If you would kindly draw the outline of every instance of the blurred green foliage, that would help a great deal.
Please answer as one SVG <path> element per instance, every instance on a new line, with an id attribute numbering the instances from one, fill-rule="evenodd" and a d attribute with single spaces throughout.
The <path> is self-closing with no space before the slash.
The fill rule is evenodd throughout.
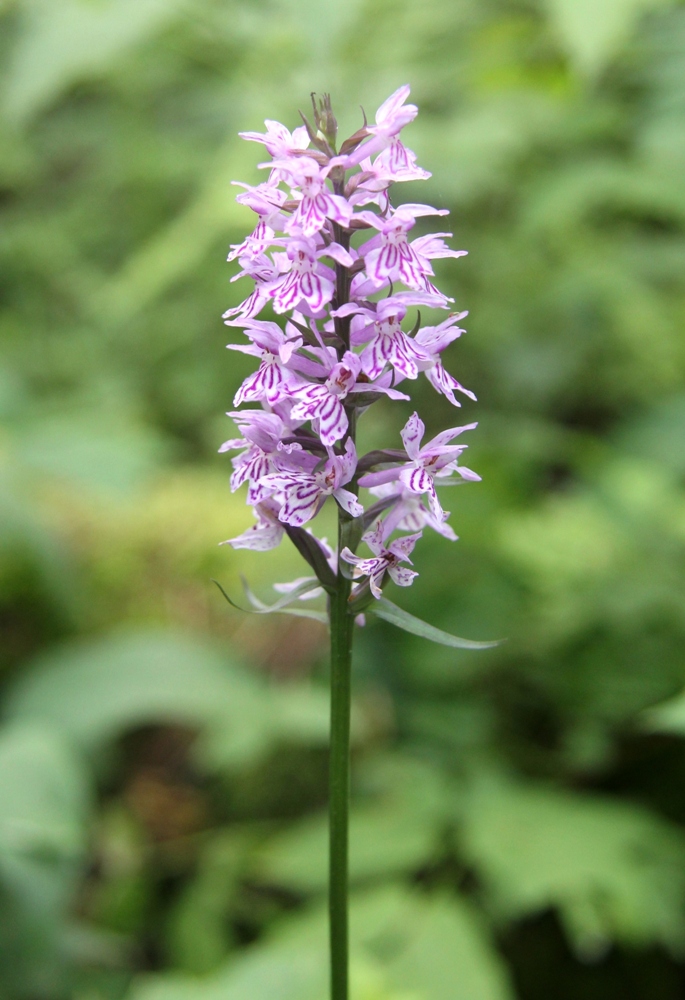
<path id="1" fill-rule="evenodd" d="M 471 254 L 440 269 L 440 282 L 470 314 L 468 335 L 451 350 L 448 366 L 481 400 L 464 418 L 480 420 L 471 460 L 485 482 L 449 494 L 459 544 L 426 537 L 416 551 L 420 580 L 400 597 L 403 607 L 440 627 L 475 639 L 508 636 L 506 644 L 478 654 L 437 647 L 376 621 L 360 633 L 356 659 L 352 860 L 354 1000 L 676 1000 L 685 989 L 685 185 L 685 6 L 668 0 L 177 0 L 5 0 L 0 3 L 0 325 L 0 597 L 2 697 L 0 732 L 0 996 L 13 1000 L 323 1000 L 326 994 L 325 896 L 326 708 L 325 632 L 317 622 L 242 616 L 225 605 L 209 578 L 234 588 L 243 571 L 265 599 L 272 583 L 301 573 L 297 555 L 285 546 L 265 556 L 216 548 L 250 521 L 241 496 L 229 495 L 227 462 L 214 454 L 229 432 L 222 416 L 248 367 L 223 353 L 221 312 L 245 294 L 222 259 L 250 224 L 229 182 L 257 178 L 258 152 L 235 137 L 270 116 L 294 126 L 311 90 L 329 91 L 346 132 L 402 82 L 410 82 L 422 112 L 406 137 L 433 180 L 399 197 L 450 205 L 456 244 Z M 454 416 L 448 404 L 419 383 L 417 405 L 431 430 Z M 387 444 L 408 414 L 379 404 L 368 441 Z"/>

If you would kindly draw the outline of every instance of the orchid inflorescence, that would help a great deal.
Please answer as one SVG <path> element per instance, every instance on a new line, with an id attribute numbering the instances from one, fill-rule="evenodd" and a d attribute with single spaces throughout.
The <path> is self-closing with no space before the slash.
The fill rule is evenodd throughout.
<path id="1" fill-rule="evenodd" d="M 272 158 L 259 166 L 269 170 L 268 179 L 256 186 L 244 185 L 236 200 L 252 209 L 259 218 L 254 232 L 228 254 L 242 269 L 232 280 L 248 275 L 255 284 L 250 296 L 223 315 L 226 325 L 242 328 L 249 343 L 227 345 L 259 360 L 258 370 L 244 379 L 233 405 L 258 404 L 229 413 L 242 435 L 223 443 L 221 451 L 240 451 L 233 459 L 232 491 L 247 483 L 247 503 L 254 508 L 255 524 L 228 543 L 235 548 L 267 550 L 277 546 L 286 532 L 317 574 L 277 589 L 304 599 L 325 588 L 331 594 L 340 575 L 353 580 L 347 604 L 355 614 L 380 597 L 387 576 L 400 586 L 409 586 L 417 574 L 406 565 L 425 526 L 455 540 L 435 486 L 481 478 L 458 461 L 466 446 L 455 439 L 477 425 L 450 427 L 422 446 L 425 426 L 415 411 L 401 430 L 402 448 L 374 451 L 358 457 L 355 442 L 356 421 L 377 399 L 409 400 L 397 386 L 424 373 L 435 390 L 459 407 L 457 393 L 476 398 L 442 367 L 441 352 L 465 331 L 458 325 L 467 313 L 450 312 L 438 325 L 421 326 L 421 308 L 449 309 L 452 301 L 434 286 L 431 260 L 464 255 L 446 245 L 447 232 L 409 238 L 418 218 L 448 214 L 424 204 L 391 205 L 389 190 L 394 182 L 421 180 L 429 177 L 400 139 L 401 130 L 416 117 L 417 107 L 406 103 L 410 87 L 402 86 L 380 106 L 373 125 L 367 123 L 336 149 L 337 126 L 328 97 L 313 99 L 314 119 L 291 132 L 278 122 L 266 120 L 266 133 L 244 132 L 241 138 L 263 144 Z M 331 496 L 341 509 L 340 565 L 335 551 L 305 528 Z M 368 488 L 374 500 L 365 510 L 358 498 L 358 487 Z M 269 305 L 286 323 L 256 318 Z M 409 333 L 401 327 L 412 309 L 418 314 Z M 354 553 L 363 540 L 373 555 L 363 559 Z"/>

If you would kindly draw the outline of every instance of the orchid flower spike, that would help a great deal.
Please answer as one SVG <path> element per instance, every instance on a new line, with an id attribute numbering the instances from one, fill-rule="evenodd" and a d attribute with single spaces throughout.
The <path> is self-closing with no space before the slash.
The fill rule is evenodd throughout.
<path id="1" fill-rule="evenodd" d="M 255 358 L 255 369 L 239 386 L 230 415 L 239 430 L 219 450 L 232 453 L 231 490 L 247 488 L 247 504 L 253 508 L 255 523 L 229 542 L 234 548 L 271 549 L 287 534 L 314 570 L 314 578 L 328 594 L 344 584 L 356 615 L 365 599 L 380 600 L 388 580 L 405 588 L 417 577 L 409 558 L 425 527 L 456 541 L 438 495 L 439 486 L 481 478 L 460 462 L 462 433 L 477 426 L 473 423 L 440 431 L 424 444 L 425 424 L 415 411 L 400 432 L 403 446 L 359 455 L 354 439 L 360 418 L 382 397 L 398 403 L 410 399 L 397 385 L 410 385 L 422 375 L 454 406 L 476 397 L 445 369 L 441 355 L 462 333 L 463 312 L 445 312 L 453 301 L 435 286 L 434 259 L 459 259 L 466 251 L 449 248 L 450 232 L 424 233 L 424 219 L 446 215 L 446 210 L 419 203 L 393 203 L 395 184 L 429 177 L 400 137 L 419 112 L 406 85 L 399 87 L 353 135 L 340 143 L 329 95 L 312 96 L 313 119 L 291 129 L 267 118 L 264 131 L 241 131 L 242 139 L 259 144 L 271 159 L 261 164 L 269 178 L 256 185 L 242 184 L 237 200 L 255 212 L 254 231 L 232 246 L 229 259 L 237 264 L 235 279 L 247 277 L 252 285 L 245 299 L 224 313 L 225 325 L 242 329 L 241 341 L 227 346 Z M 337 549 L 317 538 L 311 526 L 326 503 L 337 505 L 341 528 Z M 309 577 L 277 586 L 285 601 L 307 600 L 322 592 L 318 585 L 308 588 Z M 372 551 L 368 558 L 356 554 L 360 540 Z M 368 501 L 358 493 L 370 489 Z"/>

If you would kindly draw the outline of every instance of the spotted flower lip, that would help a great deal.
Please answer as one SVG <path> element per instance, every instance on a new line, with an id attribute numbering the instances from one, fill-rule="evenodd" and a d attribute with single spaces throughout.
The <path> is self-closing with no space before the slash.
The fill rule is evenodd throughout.
<path id="1" fill-rule="evenodd" d="M 365 475 L 358 480 L 361 486 L 371 487 L 393 482 L 399 482 L 414 494 L 426 494 L 431 512 L 435 518 L 442 522 L 445 516 L 435 489 L 435 478 L 449 475 L 454 472 L 466 480 L 479 481 L 481 477 L 471 470 L 458 465 L 457 458 L 467 446 L 449 444 L 460 434 L 476 427 L 477 423 L 446 429 L 421 448 L 421 441 L 425 432 L 425 426 L 415 411 L 401 432 L 402 441 L 410 461 L 397 467 Z"/>
<path id="2" fill-rule="evenodd" d="M 240 132 L 242 138 L 263 147 L 270 158 L 259 164 L 268 178 L 253 185 L 239 182 L 238 202 L 256 213 L 253 231 L 231 246 L 228 258 L 237 268 L 231 280 L 248 279 L 253 285 L 244 300 L 229 307 L 222 316 L 226 326 L 240 330 L 243 340 L 228 347 L 254 359 L 256 368 L 241 381 L 230 414 L 238 429 L 219 449 L 232 457 L 231 490 L 247 488 L 247 504 L 253 508 L 256 523 L 229 542 L 233 547 L 267 551 L 289 534 L 328 592 L 343 572 L 339 557 L 352 568 L 354 595 L 379 597 L 387 580 L 406 587 L 416 578 L 409 558 L 425 527 L 456 541 L 435 489 L 440 482 L 475 481 L 481 477 L 458 462 L 466 446 L 455 439 L 476 424 L 446 429 L 423 445 L 425 427 L 417 412 L 410 416 L 401 433 L 404 450 L 381 448 L 366 455 L 359 469 L 355 442 L 356 424 L 373 402 L 384 396 L 394 402 L 410 399 L 403 389 L 422 375 L 454 406 L 476 398 L 443 365 L 443 352 L 465 333 L 460 324 L 467 312 L 455 310 L 437 321 L 432 315 L 450 310 L 453 300 L 435 285 L 434 260 L 454 262 L 467 252 L 449 246 L 450 232 L 417 233 L 417 221 L 447 216 L 448 210 L 419 202 L 394 203 L 394 185 L 429 178 L 401 134 L 419 112 L 404 84 L 381 104 L 374 117 L 335 149 L 335 129 L 317 133 L 318 123 L 335 121 L 328 97 L 314 104 L 315 126 L 289 127 L 267 118 L 262 130 Z M 314 538 L 309 526 L 329 499 L 339 507 L 342 520 L 365 517 L 364 532 L 358 527 L 350 537 L 362 537 L 373 553 L 369 558 L 358 557 L 349 543 L 339 554 Z M 281 593 L 299 596 L 303 580 L 278 586 Z M 360 486 L 377 495 L 367 510 L 357 495 Z M 318 591 L 306 586 L 307 599 Z"/>
<path id="3" fill-rule="evenodd" d="M 383 524 L 379 521 L 374 529 L 361 537 L 375 555 L 371 558 L 359 558 L 346 546 L 341 552 L 341 558 L 353 566 L 353 578 L 367 577 L 372 595 L 378 600 L 382 595 L 382 583 L 386 572 L 398 586 L 409 586 L 418 573 L 400 565 L 401 561 L 411 564 L 410 555 L 416 543 L 421 536 L 421 532 L 396 539 L 386 547 L 383 542 Z"/>
<path id="4" fill-rule="evenodd" d="M 323 468 L 317 472 L 289 472 L 266 475 L 260 481 L 264 488 L 273 493 L 283 493 L 284 501 L 279 514 L 280 521 L 299 528 L 316 515 L 327 497 L 332 496 L 344 510 L 353 517 L 361 516 L 364 509 L 353 492 L 342 488 L 352 479 L 357 462 L 355 447 L 349 438 L 343 455 L 330 454 Z"/>

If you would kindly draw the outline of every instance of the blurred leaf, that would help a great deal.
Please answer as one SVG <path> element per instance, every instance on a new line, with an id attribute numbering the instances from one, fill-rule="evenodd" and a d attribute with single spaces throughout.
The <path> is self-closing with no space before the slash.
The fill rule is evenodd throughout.
<path id="1" fill-rule="evenodd" d="M 435 815 L 429 812 L 422 814 L 403 802 L 388 801 L 372 806 L 352 808 L 350 819 L 350 879 L 354 882 L 406 873 L 418 869 L 434 856 L 439 842 L 439 828 Z M 303 892 L 324 891 L 328 877 L 328 820 L 326 815 L 299 822 L 267 842 L 257 871 L 261 879 Z"/>
<path id="2" fill-rule="evenodd" d="M 653 941 L 677 951 L 685 945 L 685 919 L 681 908 L 685 894 L 685 839 L 680 831 L 640 807 L 596 796 L 582 795 L 546 787 L 485 778 L 476 781 L 464 805 L 462 835 L 466 854 L 479 873 L 496 908 L 508 919 L 557 907 L 569 934 L 580 954 L 591 957 L 602 954 L 615 939 L 643 945 Z"/>
<path id="3" fill-rule="evenodd" d="M 651 463 L 658 463 L 673 471 L 677 475 L 685 475 L 685 394 L 678 394 L 669 398 L 659 400 L 656 405 L 640 417 L 626 423 L 616 435 L 618 446 L 632 454 Z"/>
<path id="4" fill-rule="evenodd" d="M 4 995 L 30 995 L 32 991 L 43 996 L 61 995 L 68 934 L 68 908 L 79 877 L 87 843 L 87 822 L 90 804 L 88 781 L 83 764 L 62 738 L 40 725 L 16 723 L 0 732 L 0 893 L 3 897 L 0 906 L 0 986 Z"/>
<path id="5" fill-rule="evenodd" d="M 8 874 L 14 873 L 21 880 L 23 868 L 28 871 L 34 868 L 57 871 L 65 862 L 70 866 L 81 858 L 86 844 L 85 822 L 89 807 L 88 784 L 82 762 L 69 748 L 64 739 L 38 724 L 18 722 L 0 732 L 0 864 Z M 43 898 L 43 905 L 49 905 L 49 899 Z"/>
<path id="6" fill-rule="evenodd" d="M 646 11 L 667 5 L 674 0 L 546 0 L 554 24 L 561 40 L 578 69 L 583 73 L 593 75 L 601 71 L 620 49 L 635 26 L 640 16 Z"/>
<path id="7" fill-rule="evenodd" d="M 167 933 L 167 949 L 172 966 L 189 973 L 206 974 L 220 965 L 229 950 L 235 944 L 230 925 L 230 914 L 240 887 L 240 879 L 244 872 L 246 847 L 251 841 L 250 835 L 240 831 L 230 831 L 214 836 L 202 850 L 196 875 L 184 890 L 171 911 Z"/>
<path id="8" fill-rule="evenodd" d="M 320 950 L 294 950 L 266 945 L 258 945 L 212 976 L 199 979 L 176 975 L 139 977 L 126 995 L 126 1000 L 263 1000 L 325 1000 L 327 993 L 327 973 L 324 953 Z"/>
<path id="9" fill-rule="evenodd" d="M 152 631 L 119 634 L 93 641 L 78 643 L 40 657 L 18 682 L 7 700 L 7 711 L 11 718 L 37 720 L 51 725 L 86 747 L 98 746 L 129 729 L 145 724 L 178 722 L 205 728 L 198 750 L 205 765 L 227 764 L 259 756 L 286 732 L 291 739 L 300 736 L 293 728 L 293 691 L 284 691 L 282 714 L 279 689 L 269 691 L 264 684 L 202 640 L 172 632 Z M 301 705 L 310 705 L 307 688 L 298 691 Z M 314 697 L 315 712 L 319 712 L 321 701 Z M 303 739 L 312 739 L 311 724 Z"/>
<path id="10" fill-rule="evenodd" d="M 170 452 L 169 445 L 149 427 L 132 424 L 123 420 L 114 425 L 93 418 L 91 412 L 77 415 L 42 419 L 16 435 L 16 448 L 27 468 L 74 484 L 78 488 L 87 488 L 107 495 L 122 496 L 131 492 L 157 471 Z"/>
<path id="11" fill-rule="evenodd" d="M 399 887 L 388 887 L 352 896 L 351 904 L 351 1000 L 490 1000 L 509 1000 L 513 995 L 499 959 L 473 911 L 461 900 L 440 896 L 423 896 Z M 138 979 L 125 1000 L 275 1000 L 324 1000 L 328 995 L 327 974 L 326 919 L 324 910 L 316 910 L 286 922 L 272 940 L 263 941 L 210 977 L 199 980 L 167 976 Z"/>
<path id="12" fill-rule="evenodd" d="M 61 91 L 80 79 L 99 73 L 115 58 L 131 47 L 140 43 L 178 14 L 178 4 L 172 0 L 106 0 L 96 3 L 79 0 L 29 0 L 25 3 L 26 19 L 24 30 L 15 49 L 9 77 L 6 82 L 3 102 L 6 113 L 15 120 L 25 120 L 60 95 Z"/>
<path id="13" fill-rule="evenodd" d="M 351 914 L 352 942 L 375 957 L 385 971 L 390 985 L 427 1000 L 443 1000 L 448 997 L 458 1000 L 508 1000 L 514 996 L 502 963 L 476 914 L 465 901 L 442 894 L 420 895 L 398 887 L 391 887 L 353 898 Z"/>

